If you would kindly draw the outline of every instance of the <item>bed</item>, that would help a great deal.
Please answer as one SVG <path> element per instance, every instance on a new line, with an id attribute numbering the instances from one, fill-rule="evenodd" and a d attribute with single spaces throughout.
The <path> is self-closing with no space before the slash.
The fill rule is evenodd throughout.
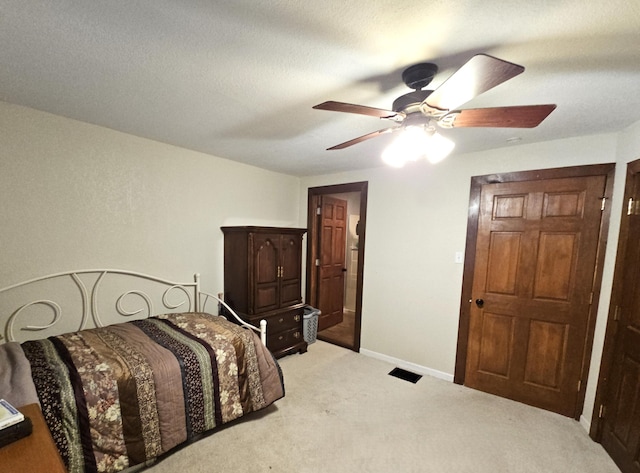
<path id="1" fill-rule="evenodd" d="M 282 375 L 277 362 L 265 346 L 266 322 L 259 328 L 244 323 L 222 300 L 201 290 L 198 274 L 193 282 L 179 283 L 135 272 L 118 270 L 84 270 L 53 274 L 0 289 L 0 325 L 3 329 L 0 347 L 0 396 L 17 406 L 38 403 L 63 461 L 71 473 L 131 471 L 135 465 L 147 465 L 176 448 L 247 414 L 267 407 L 284 395 Z M 226 317 L 218 316 L 222 305 Z"/>

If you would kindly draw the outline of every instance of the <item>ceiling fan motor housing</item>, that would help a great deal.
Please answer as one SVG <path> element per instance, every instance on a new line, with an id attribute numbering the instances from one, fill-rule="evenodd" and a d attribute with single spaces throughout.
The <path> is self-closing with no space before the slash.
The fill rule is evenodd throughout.
<path id="1" fill-rule="evenodd" d="M 438 70 L 437 64 L 429 63 L 420 63 L 409 67 L 402 72 L 402 81 L 410 88 L 416 90 L 424 88 L 432 81 Z"/>
<path id="2" fill-rule="evenodd" d="M 411 113 L 419 111 L 419 105 L 434 91 L 430 90 L 421 90 L 431 82 L 438 70 L 437 64 L 429 63 L 420 63 L 409 67 L 402 72 L 402 79 L 405 84 L 414 91 L 398 97 L 393 103 L 392 108 L 395 112 Z"/>
<path id="3" fill-rule="evenodd" d="M 417 90 L 403 95 L 394 100 L 392 107 L 392 111 L 399 112 L 410 113 L 420 111 L 420 104 L 434 91 L 430 90 Z"/>

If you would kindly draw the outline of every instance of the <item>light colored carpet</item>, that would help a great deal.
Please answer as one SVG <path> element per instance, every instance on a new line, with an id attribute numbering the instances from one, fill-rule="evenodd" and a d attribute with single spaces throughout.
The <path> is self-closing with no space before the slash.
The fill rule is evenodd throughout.
<path id="1" fill-rule="evenodd" d="M 460 472 L 487 473 L 620 473 L 599 444 L 593 442 L 578 422 L 558 415 L 426 376 L 414 384 L 387 375 L 393 365 L 320 341 L 309 346 L 307 354 L 289 356 L 280 360 L 285 380 L 286 396 L 270 407 L 174 453 L 148 470 L 153 473 L 212 473 L 233 472 L 314 473 L 321 472 L 344 473 L 456 473 Z"/>

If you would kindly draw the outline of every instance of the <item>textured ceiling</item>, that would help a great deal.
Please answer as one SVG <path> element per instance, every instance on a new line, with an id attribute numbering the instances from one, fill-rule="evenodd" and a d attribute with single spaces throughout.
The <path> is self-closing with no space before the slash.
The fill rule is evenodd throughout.
<path id="1" fill-rule="evenodd" d="M 620 130 L 640 119 L 640 3 L 636 0 L 589 2 L 582 0 L 428 0 L 420 2 L 399 0 L 326 0 L 322 1 L 264 0 L 207 1 L 203 0 L 72 1 L 68 0 L 0 0 L 0 100 L 25 106 L 271 170 L 301 176 L 380 166 L 380 151 L 389 143 L 387 135 L 338 151 L 324 151 L 328 147 L 390 125 L 375 118 L 311 109 L 316 104 L 330 99 L 390 109 L 393 99 L 409 91 L 401 82 L 401 71 L 408 65 L 426 61 L 438 63 L 440 71 L 430 86 L 436 87 L 476 53 L 486 53 L 527 67 L 524 73 L 465 104 L 462 108 L 555 103 L 559 107 L 536 129 L 454 129 L 441 132 L 456 141 L 456 153 L 508 146 L 507 139 L 516 136 L 524 143 Z"/>

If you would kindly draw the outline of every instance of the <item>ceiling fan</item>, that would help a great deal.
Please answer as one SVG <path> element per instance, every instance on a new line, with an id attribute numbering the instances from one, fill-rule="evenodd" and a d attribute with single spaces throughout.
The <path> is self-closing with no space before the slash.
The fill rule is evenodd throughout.
<path id="1" fill-rule="evenodd" d="M 479 54 L 474 56 L 435 90 L 422 90 L 431 82 L 438 70 L 437 64 L 421 63 L 408 67 L 402 74 L 402 80 L 413 91 L 397 98 L 389 110 L 335 101 L 328 101 L 312 107 L 316 109 L 360 114 L 395 121 L 396 125 L 358 137 L 332 147 L 327 150 L 343 149 L 383 134 L 404 131 L 408 135 L 419 129 L 423 149 L 416 151 L 416 146 L 395 146 L 383 159 L 393 165 L 401 165 L 408 159 L 413 160 L 426 153 L 428 159 L 435 163 L 450 153 L 454 145 L 451 141 L 436 133 L 436 126 L 444 128 L 473 127 L 491 127 L 532 128 L 538 126 L 557 106 L 553 104 L 499 107 L 457 110 L 456 108 L 477 96 L 518 75 L 524 71 L 524 67 L 486 54 Z"/>

